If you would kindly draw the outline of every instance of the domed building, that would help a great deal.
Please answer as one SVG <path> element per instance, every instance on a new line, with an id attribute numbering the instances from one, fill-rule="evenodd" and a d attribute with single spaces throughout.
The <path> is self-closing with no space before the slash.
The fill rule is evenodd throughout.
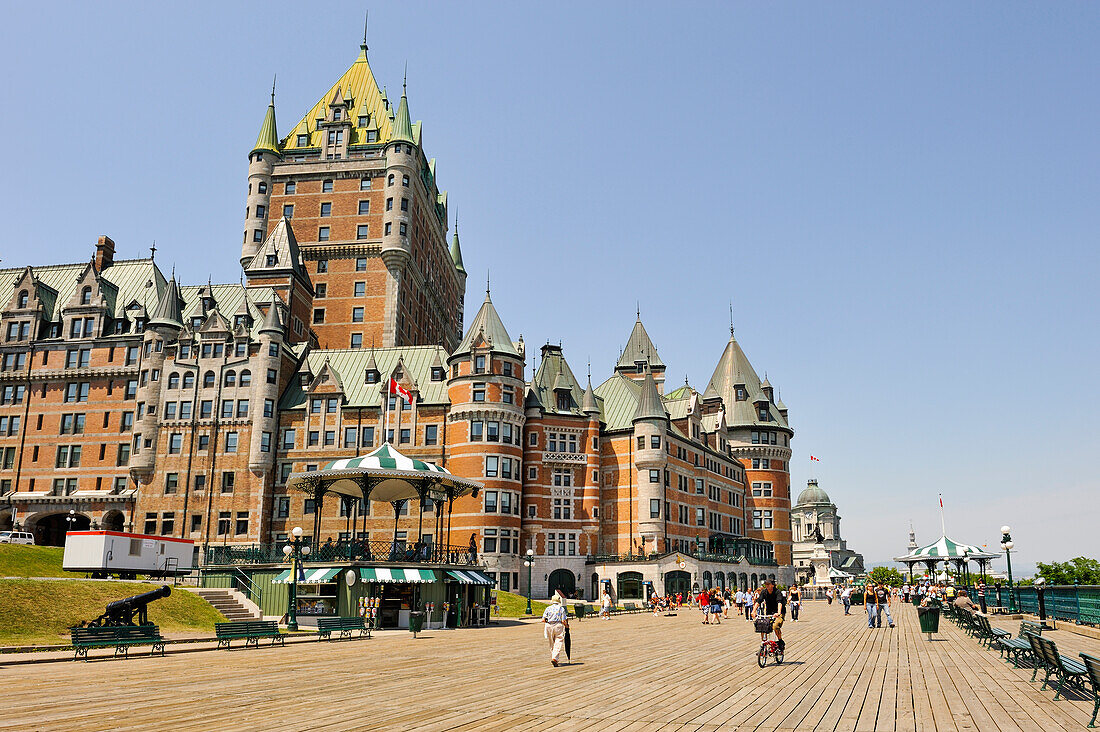
<path id="1" fill-rule="evenodd" d="M 830 557 L 830 576 L 842 580 L 864 574 L 863 556 L 847 548 L 846 542 L 841 538 L 840 519 L 836 506 L 815 479 L 810 479 L 806 487 L 799 495 L 791 513 L 791 524 L 793 543 L 793 561 L 797 578 L 810 582 L 815 574 L 810 559 L 816 543 L 822 543 Z"/>

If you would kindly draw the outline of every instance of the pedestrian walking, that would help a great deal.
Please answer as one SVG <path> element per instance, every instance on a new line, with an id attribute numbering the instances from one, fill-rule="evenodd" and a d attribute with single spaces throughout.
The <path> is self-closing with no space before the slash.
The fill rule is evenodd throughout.
<path id="1" fill-rule="evenodd" d="M 844 615 L 850 615 L 850 611 L 852 591 L 852 587 L 845 587 L 841 594 L 841 599 L 844 609 Z"/>
<path id="2" fill-rule="evenodd" d="M 792 585 L 788 592 L 787 603 L 791 610 L 791 615 L 792 621 L 798 621 L 800 612 L 801 602 L 800 590 L 797 585 Z"/>
<path id="3" fill-rule="evenodd" d="M 560 656 L 564 646 L 565 638 L 568 627 L 568 617 L 566 609 L 561 603 L 560 598 L 555 594 L 551 599 L 551 604 L 543 611 L 542 620 L 544 627 L 544 637 L 549 641 L 552 666 L 559 666 Z"/>
<path id="4" fill-rule="evenodd" d="M 874 592 L 876 605 L 877 623 L 877 627 L 881 629 L 883 616 L 885 614 L 889 628 L 894 628 L 894 623 L 891 616 L 889 607 L 891 598 L 891 592 L 881 581 L 876 587 Z"/>
<path id="5" fill-rule="evenodd" d="M 983 614 L 987 614 L 986 595 L 986 585 L 980 578 L 976 586 L 976 592 L 978 603 Z"/>
<path id="6" fill-rule="evenodd" d="M 831 605 L 834 598 L 834 592 L 832 587 L 829 587 L 825 592 L 828 604 Z"/>
<path id="7" fill-rule="evenodd" d="M 716 624 L 721 624 L 722 604 L 722 599 L 719 590 L 715 589 L 711 591 L 709 600 L 710 604 L 710 614 Z"/>
<path id="8" fill-rule="evenodd" d="M 723 608 L 723 618 L 728 619 L 728 614 L 732 601 L 732 596 L 728 588 L 723 588 L 721 592 L 721 596 Z"/>
<path id="9" fill-rule="evenodd" d="M 868 618 L 868 628 L 874 629 L 877 616 L 877 606 L 873 584 L 869 583 L 865 585 L 863 598 Z"/>
<path id="10" fill-rule="evenodd" d="M 609 592 L 605 587 L 604 591 L 601 597 L 601 607 L 600 618 L 606 620 L 610 620 L 611 600 Z"/>

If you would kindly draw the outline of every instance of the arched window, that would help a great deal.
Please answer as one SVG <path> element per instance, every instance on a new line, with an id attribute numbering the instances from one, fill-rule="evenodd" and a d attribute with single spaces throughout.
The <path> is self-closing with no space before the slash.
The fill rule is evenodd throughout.
<path id="1" fill-rule="evenodd" d="M 395 179 L 395 175 L 391 173 L 388 177 L 387 181 L 387 185 L 390 186 L 394 185 Z"/>
<path id="2" fill-rule="evenodd" d="M 167 385 L 167 389 L 174 389 L 178 388 L 179 384 L 179 373 L 174 372 L 169 375 Z"/>
<path id="3" fill-rule="evenodd" d="M 193 373 L 188 372 L 183 375 L 183 388 L 189 389 L 194 387 L 195 377 Z"/>
<path id="4" fill-rule="evenodd" d="M 258 190 L 257 188 L 259 194 L 263 194 L 267 192 L 267 184 L 263 181 L 258 182 Z"/>
<path id="5" fill-rule="evenodd" d="M 216 380 L 215 375 L 213 371 L 208 371 L 204 374 L 203 385 L 205 387 L 211 387 L 215 386 Z"/>
<path id="6" fill-rule="evenodd" d="M 250 386 L 251 380 L 251 375 L 250 371 L 246 369 L 247 370 L 242 370 L 240 374 L 239 385 L 243 387 Z"/>
<path id="7" fill-rule="evenodd" d="M 229 387 L 236 385 L 236 372 L 232 370 L 225 372 L 224 379 L 224 386 Z"/>
<path id="8" fill-rule="evenodd" d="M 703 589 L 712 589 L 712 574 L 708 571 L 704 571 L 702 579 Z"/>
<path id="9" fill-rule="evenodd" d="M 28 306 L 29 299 L 29 295 L 28 291 L 24 290 L 20 291 L 17 302 L 17 307 L 21 309 Z"/>
<path id="10" fill-rule="evenodd" d="M 89 305 L 91 301 L 91 297 L 92 289 L 90 286 L 86 286 L 82 289 L 80 303 L 82 305 Z"/>

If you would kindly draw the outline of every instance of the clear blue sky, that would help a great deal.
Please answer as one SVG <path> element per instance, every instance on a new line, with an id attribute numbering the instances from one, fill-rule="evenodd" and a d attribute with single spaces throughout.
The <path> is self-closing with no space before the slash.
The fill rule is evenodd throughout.
<path id="1" fill-rule="evenodd" d="M 1097 457 L 1100 453 L 1096 278 L 1098 274 L 1100 6 L 1082 3 L 988 3 L 900 5 L 589 3 L 515 4 L 411 2 L 371 6 L 370 57 L 377 77 L 395 94 L 407 59 L 410 105 L 461 223 L 472 316 L 491 268 L 494 299 L 513 337 L 523 334 L 530 345 L 561 340 L 577 373 L 591 359 L 596 380 L 607 377 L 634 319 L 636 302 L 674 382 L 687 376 L 702 390 L 727 338 L 728 303 L 733 300 L 738 336 L 756 367 L 780 388 L 795 430 L 794 493 L 805 484 L 812 452 L 819 479 L 841 509 L 845 538 L 872 561 L 902 553 L 910 518 L 921 541 L 939 537 L 937 493 L 943 492 L 950 536 L 993 547 L 1000 524 L 1012 524 L 1022 563 L 1100 552 Z M 357 56 L 364 3 L 337 3 L 318 13 L 299 3 L 10 5 L 0 32 L 5 150 L 0 182 L 4 266 L 85 259 L 99 233 L 113 236 L 123 257 L 141 256 L 154 238 L 163 268 L 175 264 L 185 281 L 237 281 L 248 153 L 260 125 L 273 73 L 278 73 L 278 122 L 283 134 Z"/>

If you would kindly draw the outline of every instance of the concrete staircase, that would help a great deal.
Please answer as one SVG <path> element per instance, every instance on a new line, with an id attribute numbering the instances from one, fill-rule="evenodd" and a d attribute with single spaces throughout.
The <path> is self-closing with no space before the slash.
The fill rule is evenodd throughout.
<path id="1" fill-rule="evenodd" d="M 197 588 L 190 591 L 200 596 L 226 617 L 230 621 L 256 620 L 261 619 L 259 613 L 252 608 L 256 607 L 250 603 L 251 607 L 246 606 L 239 598 L 240 593 L 226 589 L 214 588 Z"/>

